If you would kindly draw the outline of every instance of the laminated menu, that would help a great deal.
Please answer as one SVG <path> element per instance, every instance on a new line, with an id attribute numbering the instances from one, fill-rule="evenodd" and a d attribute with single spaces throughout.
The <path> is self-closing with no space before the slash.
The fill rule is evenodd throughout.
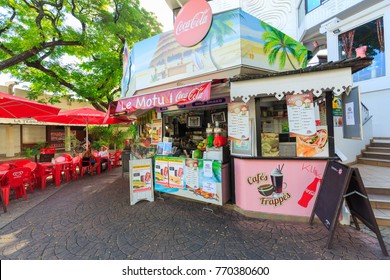
<path id="1" fill-rule="evenodd" d="M 311 93 L 306 93 L 308 94 L 286 95 L 287 106 L 289 125 L 290 136 L 302 135 L 307 136 L 315 134 L 316 132 L 315 114 L 313 102 L 313 97 Z"/>

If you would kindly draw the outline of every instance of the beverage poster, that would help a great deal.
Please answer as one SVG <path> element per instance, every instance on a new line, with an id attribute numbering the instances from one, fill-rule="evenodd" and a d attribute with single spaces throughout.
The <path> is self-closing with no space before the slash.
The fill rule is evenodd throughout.
<path id="1" fill-rule="evenodd" d="M 169 158 L 167 157 L 156 157 L 155 160 L 155 180 L 156 184 L 159 184 L 164 186 L 167 187 L 169 186 L 168 176 L 169 164 Z"/>
<path id="2" fill-rule="evenodd" d="M 129 162 L 129 171 L 130 193 L 130 204 L 133 205 L 139 201 L 142 200 L 154 201 L 153 179 L 152 164 L 152 159 L 134 159 Z"/>
<path id="3" fill-rule="evenodd" d="M 288 95 L 286 96 L 289 126 L 290 136 L 302 135 L 306 136 L 313 135 L 316 131 L 315 114 L 312 93 L 306 94 Z"/>
<path id="4" fill-rule="evenodd" d="M 249 140 L 250 134 L 249 110 L 249 105 L 245 103 L 240 102 L 228 103 L 228 125 L 229 129 L 228 134 L 229 132 L 228 139 L 231 140 L 241 140 L 239 141 Z"/>
<path id="5" fill-rule="evenodd" d="M 183 179 L 185 162 L 185 158 L 179 158 L 171 157 L 170 159 L 169 157 L 168 167 L 169 173 L 168 171 L 169 179 L 169 187 L 172 188 L 178 188 L 183 189 L 184 187 L 184 183 Z"/>
<path id="6" fill-rule="evenodd" d="M 310 217 L 313 205 L 314 205 L 327 160 L 315 159 L 294 161 L 279 159 L 270 159 L 266 160 L 258 159 L 254 159 L 249 161 L 244 159 L 235 159 L 235 184 L 236 205 L 242 209 L 247 211 L 294 216 Z"/>
<path id="7" fill-rule="evenodd" d="M 333 99 L 332 103 L 334 127 L 342 127 L 343 123 L 343 117 L 342 104 L 342 100 L 340 96 L 335 96 Z"/>

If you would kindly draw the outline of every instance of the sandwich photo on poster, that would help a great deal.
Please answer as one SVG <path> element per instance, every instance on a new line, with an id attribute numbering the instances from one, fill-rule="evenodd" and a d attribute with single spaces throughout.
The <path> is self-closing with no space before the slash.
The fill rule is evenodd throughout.
<path id="1" fill-rule="evenodd" d="M 296 148 L 298 157 L 329 157 L 328 138 L 328 132 L 326 126 L 318 126 L 315 134 L 307 136 L 301 135 L 296 135 Z"/>

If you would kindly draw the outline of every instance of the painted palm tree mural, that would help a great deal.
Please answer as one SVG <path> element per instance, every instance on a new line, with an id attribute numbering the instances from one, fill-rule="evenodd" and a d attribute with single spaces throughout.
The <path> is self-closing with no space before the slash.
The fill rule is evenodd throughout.
<path id="1" fill-rule="evenodd" d="M 207 47 L 211 62 L 218 71 L 221 67 L 216 61 L 212 52 L 217 48 L 213 47 L 214 40 L 218 46 L 218 47 L 222 47 L 225 42 L 225 37 L 232 34 L 236 33 L 235 25 L 233 21 L 240 17 L 239 13 L 227 12 L 216 16 L 208 33 L 206 37 L 202 42 L 202 51 Z"/>
<path id="2" fill-rule="evenodd" d="M 187 78 L 229 69 L 236 69 L 240 67 L 248 67 L 271 72 L 294 69 L 307 66 L 307 49 L 302 45 L 280 31 L 239 9 L 235 9 L 214 15 L 212 24 L 208 33 L 201 43 L 191 47 L 183 47 L 176 41 L 173 31 L 163 33 L 137 43 L 132 48 L 131 56 L 128 56 L 128 65 L 124 74 L 123 87 L 127 87 L 126 96 L 131 96 L 138 90 Z M 130 72 L 130 83 L 127 82 L 127 76 Z"/>
<path id="3" fill-rule="evenodd" d="M 265 31 L 262 35 L 262 39 L 264 40 L 264 46 L 263 48 L 264 54 L 268 54 L 268 61 L 270 65 L 274 65 L 277 60 L 279 60 L 279 69 L 281 70 L 285 67 L 287 60 L 295 70 L 300 67 L 306 67 L 307 63 L 307 49 L 301 44 L 279 30 L 261 21 L 260 22 L 261 26 L 263 27 Z M 292 61 L 291 57 L 294 57 L 298 61 L 299 65 L 295 65 Z"/>

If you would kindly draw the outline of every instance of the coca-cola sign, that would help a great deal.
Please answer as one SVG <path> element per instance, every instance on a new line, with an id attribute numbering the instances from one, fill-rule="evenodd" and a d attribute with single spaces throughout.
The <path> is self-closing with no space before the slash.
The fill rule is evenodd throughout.
<path id="1" fill-rule="evenodd" d="M 210 5 L 204 0 L 191 0 L 186 4 L 182 7 L 179 13 L 176 18 L 174 26 L 174 35 L 177 41 L 183 46 L 188 47 L 193 46 L 199 43 L 205 37 L 209 30 L 211 25 L 212 19 L 212 13 Z"/>
<path id="2" fill-rule="evenodd" d="M 157 107 L 166 107 L 177 104 L 183 105 L 184 104 L 188 104 L 199 101 L 206 101 L 210 99 L 211 82 L 207 82 L 202 84 L 187 86 L 164 91 L 160 92 L 126 98 L 119 100 L 115 111 L 116 113 L 126 111 L 134 111 L 140 109 L 149 109 Z"/>

